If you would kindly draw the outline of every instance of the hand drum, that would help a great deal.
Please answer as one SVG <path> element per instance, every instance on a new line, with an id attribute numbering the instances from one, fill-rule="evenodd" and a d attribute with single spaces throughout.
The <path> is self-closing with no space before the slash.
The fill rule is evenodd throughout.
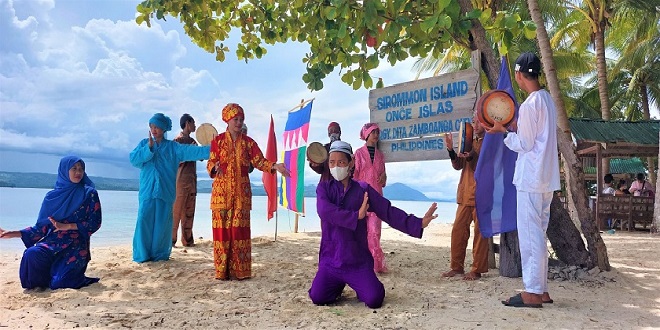
<path id="1" fill-rule="evenodd" d="M 465 122 L 461 122 L 458 135 L 458 153 L 463 153 L 472 151 L 473 137 L 473 126 L 469 123 Z"/>
<path id="2" fill-rule="evenodd" d="M 212 124 L 208 123 L 202 123 L 196 130 L 195 135 L 198 142 L 202 145 L 210 145 L 214 138 L 219 134 Z"/>
<path id="3" fill-rule="evenodd" d="M 324 163 L 328 157 L 328 153 L 324 145 L 318 142 L 311 142 L 307 147 L 306 155 L 309 160 L 315 163 L 320 164 Z"/>
<path id="4" fill-rule="evenodd" d="M 513 121 L 515 114 L 515 105 L 513 100 L 507 92 L 503 90 L 490 90 L 480 97 L 477 103 L 477 117 L 481 124 L 487 128 L 492 128 L 495 121 L 499 122 L 505 127 Z"/>

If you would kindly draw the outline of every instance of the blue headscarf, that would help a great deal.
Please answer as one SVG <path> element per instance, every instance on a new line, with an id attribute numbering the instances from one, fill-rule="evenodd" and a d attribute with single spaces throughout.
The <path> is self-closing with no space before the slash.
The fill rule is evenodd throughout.
<path id="1" fill-rule="evenodd" d="M 170 131 L 172 128 L 172 122 L 170 118 L 162 113 L 155 113 L 149 121 L 149 124 L 153 124 L 160 128 L 165 132 Z"/>
<path id="2" fill-rule="evenodd" d="M 41 209 L 37 221 L 37 225 L 43 225 L 51 223 L 47 217 L 53 217 L 55 220 L 60 221 L 69 217 L 81 206 L 87 195 L 94 188 L 94 184 L 88 177 L 85 172 L 83 177 L 79 183 L 75 184 L 69 179 L 69 171 L 78 161 L 85 169 L 85 163 L 81 158 L 72 155 L 62 158 L 59 165 L 57 180 L 55 184 L 55 188 L 47 193 L 42 203 Z"/>

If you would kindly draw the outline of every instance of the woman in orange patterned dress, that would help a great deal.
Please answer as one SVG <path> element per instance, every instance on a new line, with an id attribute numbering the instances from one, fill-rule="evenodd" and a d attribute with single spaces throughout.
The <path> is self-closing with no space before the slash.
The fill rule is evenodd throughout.
<path id="1" fill-rule="evenodd" d="M 230 103 L 222 109 L 222 118 L 228 125 L 226 131 L 215 137 L 211 144 L 211 151 L 207 166 L 207 170 L 213 181 L 210 205 L 212 211 L 213 243 L 215 271 L 215 278 L 223 280 L 237 279 L 241 280 L 251 278 L 251 241 L 250 222 L 251 200 L 252 194 L 248 173 L 250 165 L 262 171 L 278 172 L 287 177 L 289 173 L 284 164 L 271 162 L 265 158 L 256 142 L 241 131 L 245 117 L 243 109 L 237 103 Z"/>

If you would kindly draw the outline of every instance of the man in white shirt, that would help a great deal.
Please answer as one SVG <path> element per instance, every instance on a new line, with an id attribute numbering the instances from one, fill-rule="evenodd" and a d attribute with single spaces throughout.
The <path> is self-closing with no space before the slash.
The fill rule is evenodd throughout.
<path id="1" fill-rule="evenodd" d="M 604 176 L 603 181 L 604 179 L 604 185 L 601 193 L 604 195 L 615 195 L 616 190 L 612 187 L 612 183 L 614 179 L 613 175 L 608 173 Z"/>
<path id="2" fill-rule="evenodd" d="M 501 302 L 507 306 L 541 308 L 543 303 L 552 303 L 547 286 L 548 258 L 546 236 L 553 192 L 560 189 L 557 137 L 557 116 L 555 106 L 550 94 L 540 86 L 538 79 L 541 72 L 541 64 L 539 59 L 534 53 L 522 53 L 516 61 L 515 70 L 515 79 L 520 88 L 530 94 L 520 106 L 518 118 L 508 129 L 496 122 L 489 133 L 504 132 L 504 142 L 507 147 L 518 154 L 514 173 L 513 182 L 517 190 L 517 226 L 523 273 L 524 292 Z"/>

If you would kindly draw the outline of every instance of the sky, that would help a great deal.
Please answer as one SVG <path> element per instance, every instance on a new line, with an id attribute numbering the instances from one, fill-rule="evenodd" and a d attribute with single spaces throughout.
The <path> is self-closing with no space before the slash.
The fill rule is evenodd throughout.
<path id="1" fill-rule="evenodd" d="M 263 58 L 249 61 L 238 60 L 233 52 L 237 38 L 224 43 L 233 49 L 224 62 L 216 62 L 214 54 L 207 53 L 192 43 L 176 18 L 167 17 L 167 21 L 152 21 L 152 28 L 135 23 L 137 0 L 0 0 L 0 171 L 56 173 L 59 159 L 71 152 L 84 158 L 88 175 L 116 178 L 138 178 L 139 171 L 128 162 L 128 155 L 148 133 L 148 120 L 157 111 L 172 117 L 174 130 L 167 133 L 170 140 L 179 133 L 178 121 L 183 113 L 191 113 L 197 124 L 210 123 L 223 132 L 227 126 L 221 119 L 221 108 L 229 102 L 239 103 L 245 110 L 249 134 L 265 151 L 270 115 L 274 118 L 279 150 L 287 113 L 303 99 L 314 99 L 309 140 L 327 143 L 327 124 L 336 120 L 342 127 L 342 140 L 350 142 L 355 150 L 365 143 L 358 138 L 361 126 L 369 121 L 368 89 L 355 90 L 342 82 L 338 70 L 328 76 L 321 91 L 310 92 L 301 78 L 306 69 L 302 59 L 308 48 L 307 44 L 293 42 L 266 47 L 268 52 Z M 448 160 L 387 163 L 388 183 L 400 182 L 419 190 L 433 198 L 454 198 L 460 172 L 453 170 Z M 414 80 L 417 72 L 413 69 L 414 58 L 391 67 L 387 62 L 372 72 L 372 76 L 383 77 L 386 86 Z M 316 184 L 319 176 L 308 168 L 305 172 L 305 184 Z M 256 184 L 261 184 L 261 172 L 255 171 L 250 178 Z M 200 179 L 207 178 L 204 166 L 198 165 Z"/>

